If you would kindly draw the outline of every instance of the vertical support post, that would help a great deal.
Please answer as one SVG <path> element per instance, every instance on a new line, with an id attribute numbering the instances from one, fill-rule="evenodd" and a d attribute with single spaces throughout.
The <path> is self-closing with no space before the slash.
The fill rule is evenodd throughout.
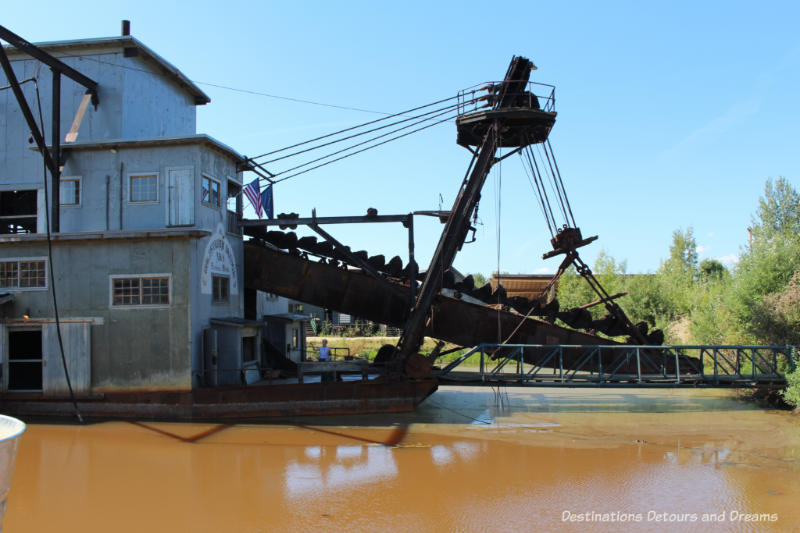
<path id="1" fill-rule="evenodd" d="M 483 344 L 481 344 L 480 347 L 480 369 L 481 381 L 485 383 L 485 364 L 484 359 L 485 353 Z"/>
<path id="2" fill-rule="evenodd" d="M 637 346 L 635 350 L 636 350 L 636 354 L 637 376 L 637 382 L 642 384 L 641 365 L 640 352 L 640 348 Z"/>
<path id="3" fill-rule="evenodd" d="M 51 198 L 52 202 L 51 207 L 51 231 L 57 234 L 60 230 L 60 167 L 61 163 L 60 142 L 61 88 L 61 73 L 54 69 L 52 71 L 52 106 L 51 129 L 51 154 L 53 162 L 53 166 L 51 169 Z"/>
<path id="4" fill-rule="evenodd" d="M 734 379 L 738 379 L 741 375 L 741 363 L 740 359 L 741 355 L 741 350 L 740 348 L 736 348 L 736 363 L 735 374 L 736 374 Z"/>
<path id="5" fill-rule="evenodd" d="M 714 372 L 714 381 L 715 385 L 719 385 L 718 372 L 718 348 L 715 347 L 713 352 Z"/>
<path id="6" fill-rule="evenodd" d="M 413 215 L 410 212 L 407 218 L 408 238 L 408 243 L 409 259 L 408 263 L 409 271 L 409 279 L 410 297 L 409 308 L 413 308 L 416 298 L 416 286 L 418 269 L 415 259 L 414 226 Z"/>
<path id="7" fill-rule="evenodd" d="M 756 368 L 757 364 L 756 355 L 756 349 L 752 347 L 751 351 L 752 373 L 752 377 L 755 382 L 756 376 Z"/>
<path id="8" fill-rule="evenodd" d="M 677 348 L 674 353 L 675 357 L 676 375 L 676 383 L 678 384 L 680 383 L 680 379 L 679 358 L 679 351 Z"/>
<path id="9" fill-rule="evenodd" d="M 599 383 L 603 383 L 603 377 L 602 354 L 602 347 L 598 345 L 597 349 L 598 361 L 598 377 Z"/>
<path id="10" fill-rule="evenodd" d="M 563 383 L 563 346 L 559 345 L 558 347 L 559 357 L 559 378 L 562 383 Z"/>
<path id="11" fill-rule="evenodd" d="M 704 359 L 705 353 L 706 352 L 705 348 L 700 348 L 699 352 L 700 370 L 701 377 L 701 381 L 705 381 L 704 363 Z"/>

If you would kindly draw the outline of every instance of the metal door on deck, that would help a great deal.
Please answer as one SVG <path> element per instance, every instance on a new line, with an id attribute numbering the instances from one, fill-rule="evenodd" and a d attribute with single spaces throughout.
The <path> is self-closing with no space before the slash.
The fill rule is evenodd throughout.
<path id="1" fill-rule="evenodd" d="M 61 336 L 70 379 L 75 394 L 88 394 L 91 387 L 90 371 L 91 367 L 91 353 L 90 322 L 68 322 L 61 324 Z M 48 396 L 58 397 L 67 396 L 69 392 L 63 366 L 56 327 L 54 323 L 42 324 L 42 350 L 44 355 L 43 376 L 43 395 Z"/>
<path id="2" fill-rule="evenodd" d="M 203 341 L 204 357 L 203 376 L 202 380 L 205 385 L 214 387 L 220 384 L 218 366 L 219 349 L 218 330 L 214 328 L 207 328 L 203 330 Z"/>
<path id="3" fill-rule="evenodd" d="M 194 193 L 194 170 L 190 167 L 184 168 L 175 168 L 167 169 L 168 179 L 168 225 L 173 226 L 186 226 L 194 224 L 194 206 L 195 202 Z"/>

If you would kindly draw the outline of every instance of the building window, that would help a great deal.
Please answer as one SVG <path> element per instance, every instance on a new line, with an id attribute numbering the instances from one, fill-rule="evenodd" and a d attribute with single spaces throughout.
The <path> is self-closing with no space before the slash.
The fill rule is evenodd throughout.
<path id="1" fill-rule="evenodd" d="M 60 205 L 65 206 L 80 206 L 81 182 L 80 178 L 62 178 L 60 181 Z"/>
<path id="2" fill-rule="evenodd" d="M 130 185 L 129 198 L 129 202 L 156 202 L 158 199 L 158 174 L 142 174 L 140 175 L 130 175 L 129 180 Z"/>
<path id="3" fill-rule="evenodd" d="M 37 210 L 38 190 L 24 190 L 4 191 L 0 192 L 0 234 L 13 234 L 36 233 L 37 229 Z"/>
<path id="4" fill-rule="evenodd" d="M 47 284 L 46 267 L 46 260 L 42 259 L 30 260 L 22 259 L 20 260 L 7 260 L 0 262 L 0 288 L 25 289 L 46 288 Z"/>
<path id="5" fill-rule="evenodd" d="M 210 205 L 214 207 L 220 207 L 220 183 L 215 180 L 205 176 L 202 176 L 202 202 Z"/>
<path id="6" fill-rule="evenodd" d="M 242 233 L 242 229 L 239 223 L 241 212 L 241 186 L 235 182 L 231 181 L 227 181 L 227 200 L 226 204 L 227 210 L 226 225 L 228 233 L 234 234 L 240 236 Z"/>
<path id="7" fill-rule="evenodd" d="M 111 307 L 140 306 L 159 306 L 170 305 L 170 277 L 166 275 L 149 275 L 147 276 L 115 276 L 111 278 Z"/>
<path id="8" fill-rule="evenodd" d="M 212 275 L 212 293 L 213 291 L 212 303 L 219 304 L 228 303 L 229 299 L 229 289 L 230 281 L 227 276 Z"/>

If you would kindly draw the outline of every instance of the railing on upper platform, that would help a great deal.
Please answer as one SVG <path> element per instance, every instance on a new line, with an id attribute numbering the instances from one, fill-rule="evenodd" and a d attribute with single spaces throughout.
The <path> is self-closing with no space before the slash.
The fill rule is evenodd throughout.
<path id="1" fill-rule="evenodd" d="M 599 345 L 571 345 L 479 344 L 437 372 L 439 377 L 444 377 L 469 359 L 479 355 L 479 367 L 469 372 L 459 372 L 459 379 L 486 382 L 516 382 L 522 384 L 571 384 L 611 385 L 630 384 L 635 386 L 696 384 L 717 385 L 751 385 L 760 383 L 785 384 L 785 374 L 795 371 L 797 364 L 794 346 L 703 345 L 667 346 Z M 643 368 L 652 368 L 652 361 L 658 359 L 674 361 L 674 371 L 643 372 Z M 564 350 L 581 351 L 571 368 L 564 368 Z M 541 354 L 535 365 L 525 361 L 524 350 L 534 350 Z M 621 373 L 616 369 L 632 367 L 635 361 L 636 373 Z M 497 348 L 502 348 L 502 354 L 492 358 L 489 354 L 500 353 Z M 615 363 L 603 368 L 603 360 Z M 692 360 L 699 360 L 699 368 L 694 364 Z"/>
<path id="2" fill-rule="evenodd" d="M 458 93 L 458 116 L 468 114 L 490 108 L 495 96 L 489 89 L 498 86 L 501 82 L 488 83 L 474 86 L 463 90 Z M 546 112 L 555 112 L 555 86 L 536 82 L 527 82 L 525 91 L 518 94 L 518 107 L 530 109 L 539 109 Z"/>

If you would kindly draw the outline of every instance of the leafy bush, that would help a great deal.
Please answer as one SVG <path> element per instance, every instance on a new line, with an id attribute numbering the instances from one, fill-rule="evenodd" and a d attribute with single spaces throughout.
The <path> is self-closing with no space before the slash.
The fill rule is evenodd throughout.
<path id="1" fill-rule="evenodd" d="M 787 383 L 787 387 L 782 393 L 784 401 L 785 401 L 790 405 L 796 408 L 800 408 L 800 365 L 798 365 L 794 372 L 786 375 Z"/>

